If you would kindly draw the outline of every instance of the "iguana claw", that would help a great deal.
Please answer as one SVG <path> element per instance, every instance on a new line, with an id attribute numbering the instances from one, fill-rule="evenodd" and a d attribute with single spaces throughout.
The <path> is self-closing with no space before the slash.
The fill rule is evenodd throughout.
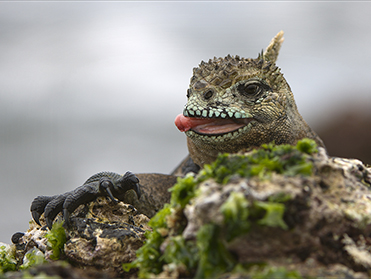
<path id="1" fill-rule="evenodd" d="M 51 228 L 54 219 L 59 212 L 63 211 L 64 218 L 67 225 L 69 225 L 69 216 L 79 205 L 87 203 L 101 196 L 105 196 L 114 202 L 118 200 L 123 200 L 127 191 L 131 190 L 135 191 L 139 199 L 141 195 L 141 191 L 139 185 L 139 180 L 132 172 L 126 172 L 125 175 L 121 175 L 111 172 L 102 172 L 92 176 L 81 186 L 72 191 L 60 195 L 50 196 L 39 196 L 34 199 L 30 208 L 32 216 L 36 223 L 40 225 L 39 218 L 43 212 L 48 227 Z"/>

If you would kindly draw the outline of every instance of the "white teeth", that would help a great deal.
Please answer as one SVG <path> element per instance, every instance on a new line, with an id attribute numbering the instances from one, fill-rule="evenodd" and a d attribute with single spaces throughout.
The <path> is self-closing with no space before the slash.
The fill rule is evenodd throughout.
<path id="1" fill-rule="evenodd" d="M 183 114 L 185 116 L 197 116 L 207 118 L 205 117 L 213 118 L 211 117 L 219 118 L 217 117 L 224 118 L 234 118 L 238 119 L 245 118 L 251 118 L 251 114 L 248 113 L 242 110 L 237 111 L 237 110 L 233 108 L 219 109 L 204 109 L 194 106 L 189 106 L 184 109 Z"/>

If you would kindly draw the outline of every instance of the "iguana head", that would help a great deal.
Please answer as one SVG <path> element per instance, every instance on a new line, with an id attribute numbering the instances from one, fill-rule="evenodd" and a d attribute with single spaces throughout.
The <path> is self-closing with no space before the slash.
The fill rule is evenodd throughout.
<path id="1" fill-rule="evenodd" d="M 283 39 L 283 33 L 281 30 L 272 40 L 266 50 L 255 59 L 248 59 L 229 55 L 224 58 L 217 58 L 211 59 L 207 62 L 201 62 L 198 68 L 194 68 L 187 95 L 188 100 L 182 114 L 177 116 L 175 123 L 179 130 L 185 132 L 188 138 L 188 147 L 192 158 L 195 163 L 201 166 L 205 163 L 209 163 L 215 159 L 218 153 L 231 152 L 237 152 L 241 150 L 259 146 L 264 143 L 272 142 L 293 144 L 299 139 L 305 137 L 312 137 L 307 133 L 313 133 L 299 114 L 290 88 L 279 69 L 275 64 Z"/>

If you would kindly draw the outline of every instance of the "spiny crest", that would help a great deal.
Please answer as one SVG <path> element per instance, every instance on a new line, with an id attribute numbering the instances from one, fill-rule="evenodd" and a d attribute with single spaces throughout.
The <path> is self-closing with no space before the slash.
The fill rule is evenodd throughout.
<path id="1" fill-rule="evenodd" d="M 220 57 L 218 58 L 215 57 L 207 62 L 202 61 L 198 68 L 193 68 L 193 76 L 191 82 L 201 79 L 205 79 L 209 82 L 215 85 L 224 87 L 228 85 L 224 83 L 227 83 L 241 73 L 244 69 L 248 69 L 252 67 L 256 67 L 261 68 L 263 61 L 258 61 L 255 59 L 248 58 L 250 59 L 241 58 L 238 56 L 233 56 L 229 55 L 223 58 Z"/>
<path id="2" fill-rule="evenodd" d="M 216 72 L 229 71 L 234 68 L 241 68 L 245 66 L 252 66 L 250 65 L 253 61 L 253 59 L 249 59 L 241 58 L 237 55 L 236 56 L 232 56 L 228 54 L 225 58 L 219 57 L 220 58 L 215 57 L 207 62 L 201 61 L 198 68 L 194 68 L 193 71 L 194 75 L 204 76 L 203 77 L 207 76 L 212 72 Z"/>
<path id="3" fill-rule="evenodd" d="M 283 42 L 283 31 L 280 31 L 271 41 L 265 51 L 260 54 L 257 59 L 247 58 L 243 58 L 237 55 L 235 56 L 228 55 L 224 58 L 218 57 L 220 58 L 215 57 L 207 62 L 201 61 L 198 68 L 193 68 L 193 76 L 191 79 L 191 84 L 192 84 L 201 79 L 206 79 L 210 83 L 217 86 L 228 87 L 236 76 L 240 75 L 243 72 L 251 68 L 261 69 L 265 72 L 270 72 L 276 76 L 281 72 L 275 64 L 281 46 Z"/>

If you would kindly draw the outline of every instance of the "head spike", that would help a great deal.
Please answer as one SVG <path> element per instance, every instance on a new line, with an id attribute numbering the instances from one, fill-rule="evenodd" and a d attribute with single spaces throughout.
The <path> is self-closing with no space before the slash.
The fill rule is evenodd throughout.
<path id="1" fill-rule="evenodd" d="M 278 57 L 279 51 L 284 39 L 283 37 L 284 33 L 283 31 L 280 31 L 271 41 L 267 48 L 266 49 L 263 54 L 264 60 L 269 61 L 275 63 Z"/>
<path id="2" fill-rule="evenodd" d="M 264 53 L 263 48 L 259 54 L 258 53 L 258 58 L 259 60 L 263 60 L 264 58 Z"/>

